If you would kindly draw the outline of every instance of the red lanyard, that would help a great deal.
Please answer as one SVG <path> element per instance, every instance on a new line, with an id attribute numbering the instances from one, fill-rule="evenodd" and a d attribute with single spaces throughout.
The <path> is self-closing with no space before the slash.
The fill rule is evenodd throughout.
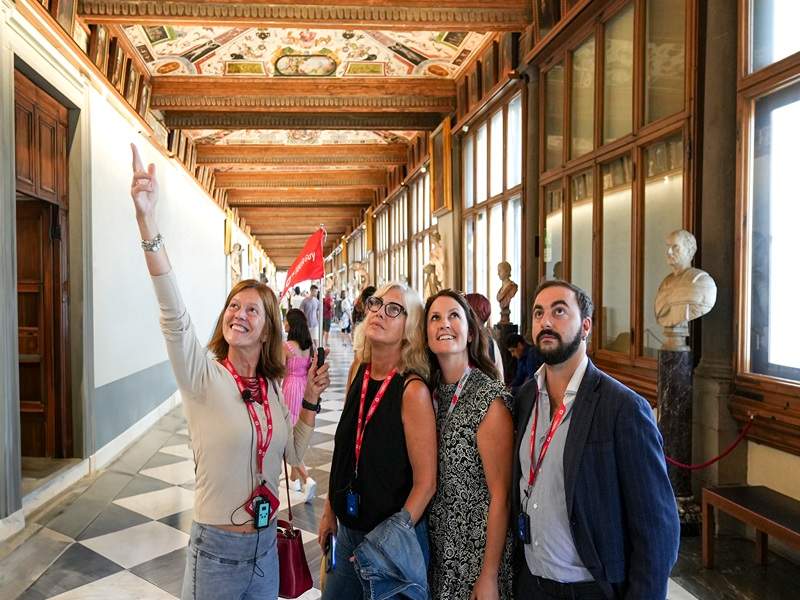
<path id="1" fill-rule="evenodd" d="M 534 466 L 535 441 L 538 422 L 540 396 L 537 392 L 537 398 L 534 407 L 534 418 L 530 438 L 530 461 L 531 463 L 529 475 L 528 487 L 529 491 L 533 486 L 545 456 L 556 431 L 563 419 L 567 407 L 564 403 L 556 413 L 552 421 L 546 438 L 542 446 L 539 457 Z"/>
<path id="2" fill-rule="evenodd" d="M 355 477 L 357 477 L 359 461 L 366 427 L 377 409 L 391 381 L 397 372 L 396 368 L 392 369 L 383 382 L 375 396 L 372 402 L 365 418 L 364 417 L 364 411 L 366 400 L 367 389 L 371 371 L 370 365 L 368 365 L 364 372 L 361 391 L 358 417 L 355 441 L 355 468 L 354 466 Z"/>
<path id="3" fill-rule="evenodd" d="M 252 402 L 245 402 L 248 412 L 256 430 L 257 438 L 257 467 L 259 475 L 263 472 L 263 462 L 271 441 L 273 433 L 273 424 L 266 383 L 263 377 L 259 377 L 259 382 L 262 401 L 267 423 L 267 431 L 266 440 L 264 438 L 261 424 Z M 246 385 L 229 360 L 227 358 L 220 362 L 230 373 L 234 379 L 241 394 L 246 389 Z"/>
<path id="4" fill-rule="evenodd" d="M 442 432 L 444 431 L 457 403 L 472 369 L 468 366 L 462 375 L 455 390 L 445 417 L 442 428 Z M 434 393 L 434 401 L 436 404 L 438 413 L 438 402 L 437 402 Z"/>

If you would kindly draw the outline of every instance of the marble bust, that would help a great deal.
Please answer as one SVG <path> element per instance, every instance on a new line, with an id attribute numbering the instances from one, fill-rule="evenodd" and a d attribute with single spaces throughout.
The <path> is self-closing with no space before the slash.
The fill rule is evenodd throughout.
<path id="1" fill-rule="evenodd" d="M 688 231 L 682 229 L 671 232 L 666 238 L 667 249 L 666 254 L 667 262 L 672 272 L 660 284 L 655 297 L 655 314 L 657 322 L 664 328 L 668 338 L 664 345 L 665 349 L 684 350 L 682 340 L 673 339 L 677 333 L 682 339 L 688 332 L 688 322 L 704 315 L 712 309 L 716 300 L 716 284 L 709 274 L 690 265 L 697 249 L 695 237 Z"/>
<path id="2" fill-rule="evenodd" d="M 501 281 L 501 287 L 498 292 L 496 298 L 500 306 L 501 312 L 500 324 L 509 324 L 510 309 L 509 307 L 512 300 L 518 291 L 518 285 L 511 280 L 511 265 L 507 261 L 503 261 L 498 264 L 498 275 Z"/>

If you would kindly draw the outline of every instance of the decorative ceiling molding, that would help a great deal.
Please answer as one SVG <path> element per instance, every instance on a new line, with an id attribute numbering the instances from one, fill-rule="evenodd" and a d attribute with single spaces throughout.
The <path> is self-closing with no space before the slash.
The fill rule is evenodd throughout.
<path id="1" fill-rule="evenodd" d="M 442 115 L 438 113 L 393 113 L 387 112 L 350 114 L 317 112 L 313 113 L 297 113 L 233 112 L 215 111 L 211 112 L 181 111 L 166 111 L 163 123 L 169 128 L 176 129 L 324 129 L 373 130 L 378 129 L 432 131 L 442 122 Z"/>
<path id="2" fill-rule="evenodd" d="M 221 189 L 239 188 L 244 189 L 299 187 L 319 187 L 359 188 L 382 187 L 387 185 L 387 175 L 385 171 L 333 171 L 278 173 L 218 173 L 215 178 L 216 188 Z"/>
<path id="3" fill-rule="evenodd" d="M 167 111 L 227 111 L 231 110 L 285 112 L 329 112 L 335 110 L 344 110 L 356 112 L 436 112 L 445 114 L 456 109 L 455 81 L 447 79 L 386 78 L 377 83 L 373 80 L 360 78 L 327 80 L 274 78 L 238 78 L 232 82 L 230 78 L 195 76 L 154 77 L 151 104 L 152 109 Z"/>
<path id="4" fill-rule="evenodd" d="M 427 0 L 386 0 L 380 3 L 372 2 L 367 6 L 354 6 L 355 0 L 252 0 L 248 2 L 239 2 L 219 0 L 178 0 L 164 1 L 142 0 L 79 0 L 79 14 L 87 22 L 112 22 L 126 24 L 154 23 L 159 24 L 175 24 L 212 23 L 216 26 L 229 25 L 257 25 L 261 27 L 342 27 L 408 30 L 488 31 L 521 31 L 532 22 L 530 0 L 450 0 L 438 0 L 434 3 Z"/>
<path id="5" fill-rule="evenodd" d="M 271 166 L 324 166 L 351 165 L 388 166 L 406 164 L 408 157 L 408 146 L 400 144 L 325 145 L 309 146 L 300 146 L 288 148 L 280 146 L 230 145 L 197 145 L 197 164 L 214 167 Z"/>
<path id="6" fill-rule="evenodd" d="M 228 202 L 232 205 L 242 204 L 247 205 L 265 205 L 287 203 L 287 204 L 302 203 L 314 204 L 357 205 L 362 206 L 371 204 L 375 198 L 375 192 L 368 188 L 345 190 L 334 188 L 293 187 L 295 188 L 273 188 L 260 191 L 232 189 L 228 191 Z"/>

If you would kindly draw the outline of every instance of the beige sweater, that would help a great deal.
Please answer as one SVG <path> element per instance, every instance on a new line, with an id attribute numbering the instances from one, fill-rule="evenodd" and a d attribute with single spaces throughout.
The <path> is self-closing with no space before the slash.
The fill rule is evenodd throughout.
<path id="1" fill-rule="evenodd" d="M 231 374 L 198 342 L 194 328 L 180 294 L 174 272 L 152 278 L 160 307 L 161 323 L 169 357 L 184 404 L 196 463 L 196 475 L 194 519 L 199 523 L 216 525 L 246 522 L 251 518 L 242 507 L 256 485 L 256 435 L 245 404 Z M 273 422 L 273 437 L 264 460 L 263 475 L 271 491 L 279 496 L 279 479 L 284 451 L 289 464 L 300 464 L 314 429 L 301 420 L 292 428 L 290 414 L 283 401 L 280 385 L 273 387 L 268 381 L 268 393 Z M 266 436 L 266 419 L 262 405 L 255 403 L 255 407 Z"/>

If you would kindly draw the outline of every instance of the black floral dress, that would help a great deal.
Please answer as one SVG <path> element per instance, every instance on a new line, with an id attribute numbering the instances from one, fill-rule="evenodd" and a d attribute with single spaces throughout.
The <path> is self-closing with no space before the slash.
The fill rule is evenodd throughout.
<path id="1" fill-rule="evenodd" d="M 488 512 L 490 496 L 477 443 L 477 430 L 495 399 L 500 398 L 511 409 L 511 397 L 502 383 L 489 377 L 478 369 L 473 369 L 465 384 L 458 402 L 449 419 L 445 417 L 457 384 L 440 384 L 435 391 L 438 404 L 436 419 L 440 433 L 437 492 L 431 504 L 429 515 L 431 558 L 429 574 L 431 592 L 434 600 L 468 600 L 481 571 L 485 550 Z M 512 531 L 506 532 L 506 543 L 499 570 L 498 585 L 500 599 L 508 600 L 512 599 Z"/>

